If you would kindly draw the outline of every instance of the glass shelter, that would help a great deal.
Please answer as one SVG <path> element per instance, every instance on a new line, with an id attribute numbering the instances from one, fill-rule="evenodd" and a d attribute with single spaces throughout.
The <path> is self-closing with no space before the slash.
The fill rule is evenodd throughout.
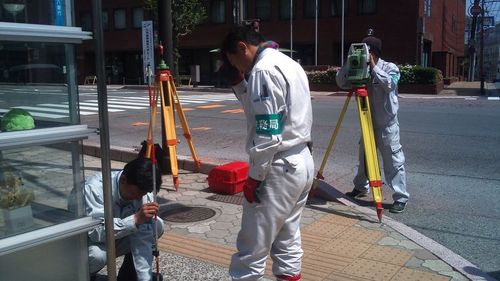
<path id="1" fill-rule="evenodd" d="M 80 123 L 78 105 L 78 86 L 76 82 L 75 45 L 91 38 L 91 33 L 74 26 L 73 0 L 0 0 L 0 280 L 88 280 L 87 243 L 87 232 L 100 222 L 84 216 L 83 187 L 84 178 L 83 167 L 82 140 L 96 131 Z"/>

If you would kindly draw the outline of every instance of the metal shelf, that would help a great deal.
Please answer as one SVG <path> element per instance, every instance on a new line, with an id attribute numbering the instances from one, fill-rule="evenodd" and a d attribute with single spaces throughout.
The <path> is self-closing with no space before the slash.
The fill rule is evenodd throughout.
<path id="1" fill-rule="evenodd" d="M 18 23 L 0 22 L 0 36 L 1 40 L 27 42 L 44 42 L 65 43 L 80 44 L 84 40 L 92 39 L 92 32 L 82 31 L 81 27 L 46 25 L 32 24 Z"/>
<path id="2" fill-rule="evenodd" d="M 43 145 L 85 139 L 91 135 L 96 134 L 96 129 L 92 129 L 85 125 L 71 125 L 69 126 L 65 126 L 49 128 L 28 130 L 23 131 L 5 132 L 0 133 L 0 151 L 4 150 L 37 145 Z"/>

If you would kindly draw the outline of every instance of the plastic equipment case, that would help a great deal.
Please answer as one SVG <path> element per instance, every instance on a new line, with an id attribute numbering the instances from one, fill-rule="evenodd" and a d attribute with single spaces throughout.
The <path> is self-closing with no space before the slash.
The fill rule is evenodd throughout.
<path id="1" fill-rule="evenodd" d="M 223 194 L 233 194 L 241 192 L 245 183 L 249 169 L 249 164 L 246 162 L 231 162 L 226 164 L 218 166 L 214 168 L 209 172 L 208 177 L 208 181 L 209 187 L 213 192 Z"/>

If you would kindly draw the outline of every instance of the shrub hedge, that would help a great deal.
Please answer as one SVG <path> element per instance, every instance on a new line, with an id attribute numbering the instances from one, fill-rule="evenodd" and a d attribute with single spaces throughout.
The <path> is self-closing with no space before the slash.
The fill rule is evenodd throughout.
<path id="1" fill-rule="evenodd" d="M 425 67 L 406 64 L 402 65 L 398 65 L 401 75 L 400 79 L 399 84 L 429 84 L 433 85 L 443 80 L 443 77 L 440 70 L 432 67 Z M 315 70 L 312 67 L 311 70 L 306 70 L 306 73 L 311 84 L 335 84 L 335 78 L 337 71 L 341 68 L 333 66 L 329 66 L 326 70 Z"/>

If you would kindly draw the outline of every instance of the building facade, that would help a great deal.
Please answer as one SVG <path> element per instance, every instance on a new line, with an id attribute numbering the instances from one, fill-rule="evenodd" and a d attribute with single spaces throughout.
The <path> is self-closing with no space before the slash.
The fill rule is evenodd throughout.
<path id="1" fill-rule="evenodd" d="M 316 0 L 292 0 L 292 6 L 290 0 L 203 0 L 207 13 L 207 18 L 188 35 L 180 38 L 179 49 L 181 56 L 178 68 L 180 74 L 189 74 L 190 65 L 200 65 L 201 83 L 212 84 L 218 79 L 216 71 L 220 63 L 217 52 L 213 50 L 218 48 L 226 32 L 238 21 L 240 13 L 239 7 L 240 1 L 243 7 L 242 14 L 244 20 L 259 20 L 260 32 L 268 39 L 278 42 L 282 48 L 293 49 L 291 56 L 303 65 L 341 65 L 350 44 L 361 41 L 369 28 L 374 28 L 375 35 L 383 40 L 383 58 L 401 64 L 406 63 L 415 65 L 433 66 L 441 70 L 445 77 L 460 76 L 459 66 L 464 54 L 465 0 L 317 0 L 318 6 L 316 10 Z M 114 83 L 139 81 L 136 77 L 142 77 L 141 42 L 141 34 L 138 23 L 141 18 L 151 18 L 147 11 L 141 10 L 142 1 L 136 0 L 112 1 L 103 1 L 103 8 L 107 18 L 107 30 L 105 34 L 109 80 Z M 82 21 L 81 26 L 85 27 L 90 8 L 86 1 L 78 1 L 76 19 Z M 91 63 L 92 49 L 84 46 L 83 51 L 78 53 L 77 60 Z"/>

